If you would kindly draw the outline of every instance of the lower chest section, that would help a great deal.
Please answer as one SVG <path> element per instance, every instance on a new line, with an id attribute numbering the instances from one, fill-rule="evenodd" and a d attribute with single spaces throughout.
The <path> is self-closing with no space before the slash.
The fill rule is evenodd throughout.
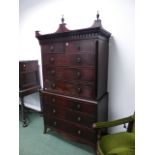
<path id="1" fill-rule="evenodd" d="M 58 131 L 59 132 L 64 133 L 68 136 L 78 141 L 89 144 L 96 144 L 96 138 L 97 140 L 96 131 L 92 128 L 92 124 L 97 121 L 97 103 L 95 102 L 90 102 L 85 100 L 81 100 L 74 98 L 70 98 L 63 96 L 52 94 L 43 93 L 42 96 L 43 114 L 44 118 L 44 122 L 45 128 L 51 128 Z"/>

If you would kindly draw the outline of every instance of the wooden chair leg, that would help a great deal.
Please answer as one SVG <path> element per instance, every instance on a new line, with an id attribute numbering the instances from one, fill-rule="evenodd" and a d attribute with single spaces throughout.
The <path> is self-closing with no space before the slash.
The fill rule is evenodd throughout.
<path id="1" fill-rule="evenodd" d="M 28 123 L 25 116 L 24 103 L 24 98 L 23 97 L 19 98 L 21 99 L 21 107 L 22 117 L 23 127 L 27 127 L 28 125 Z"/>

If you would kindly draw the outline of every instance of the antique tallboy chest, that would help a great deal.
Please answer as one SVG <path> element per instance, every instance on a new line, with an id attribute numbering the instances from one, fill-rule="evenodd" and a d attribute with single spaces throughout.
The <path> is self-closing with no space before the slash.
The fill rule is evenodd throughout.
<path id="1" fill-rule="evenodd" d="M 108 64 L 108 49 L 109 39 L 111 34 L 107 31 L 102 28 L 101 21 L 98 14 L 97 19 L 91 27 L 83 29 L 73 30 L 69 30 L 65 27 L 64 18 L 62 18 L 62 22 L 59 26 L 58 30 L 54 33 L 41 35 L 38 30 L 36 33 L 36 37 L 39 41 L 41 48 L 42 63 L 43 77 L 43 89 L 41 93 L 42 99 L 43 112 L 44 120 L 44 132 L 46 133 L 47 128 L 50 128 L 73 140 L 95 146 L 97 138 L 97 134 L 92 127 L 93 122 L 100 121 L 106 121 L 108 114 L 108 99 L 107 86 Z"/>

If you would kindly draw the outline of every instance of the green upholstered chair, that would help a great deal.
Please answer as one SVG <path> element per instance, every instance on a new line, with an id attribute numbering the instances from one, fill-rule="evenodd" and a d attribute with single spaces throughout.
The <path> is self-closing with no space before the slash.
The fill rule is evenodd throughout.
<path id="1" fill-rule="evenodd" d="M 135 113 L 134 115 L 124 118 L 108 122 L 98 122 L 93 124 L 93 128 L 97 129 L 98 135 L 97 150 L 97 154 L 100 155 L 135 155 Z M 110 134 L 103 134 L 103 129 L 106 128 L 112 127 L 123 124 L 127 123 L 128 123 L 127 131 L 123 132 L 116 133 Z"/>

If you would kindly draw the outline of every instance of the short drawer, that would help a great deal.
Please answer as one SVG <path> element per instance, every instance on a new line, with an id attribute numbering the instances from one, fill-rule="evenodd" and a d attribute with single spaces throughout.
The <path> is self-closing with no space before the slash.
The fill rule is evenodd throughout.
<path id="1" fill-rule="evenodd" d="M 42 60 L 44 65 L 51 66 L 82 66 L 80 67 L 85 66 L 85 67 L 90 66 L 95 66 L 95 55 L 93 54 L 91 54 L 87 52 L 88 53 L 70 54 L 64 54 L 60 53 L 60 54 L 43 53 L 42 56 Z"/>
<path id="2" fill-rule="evenodd" d="M 49 117 L 51 117 L 55 116 L 61 119 L 67 120 L 78 124 L 81 125 L 91 128 L 92 128 L 92 125 L 95 121 L 96 123 L 96 118 L 95 114 L 94 116 L 86 114 L 81 112 L 75 111 L 65 108 L 62 108 L 60 105 L 59 107 L 54 105 L 55 104 L 51 104 L 44 102 L 43 107 L 43 111 L 44 113 L 49 115 Z"/>
<path id="3" fill-rule="evenodd" d="M 74 111 L 81 112 L 82 112 L 89 115 L 94 117 L 95 115 L 96 117 L 97 109 L 97 105 L 94 103 L 93 103 L 86 101 L 78 100 L 69 98 L 56 95 L 52 94 L 44 93 L 42 93 L 43 98 L 43 102 L 46 106 L 47 107 L 49 105 L 53 105 L 57 107 L 66 108 Z"/>
<path id="4" fill-rule="evenodd" d="M 92 142 L 94 143 L 96 140 L 96 134 L 94 130 L 92 129 L 86 128 L 82 126 L 76 124 L 65 120 L 59 119 L 56 117 L 52 117 L 49 119 L 44 118 L 45 124 L 46 124 L 51 127 L 59 130 L 64 131 L 64 132 L 72 135 L 78 137 L 82 139 L 86 139 L 84 140 Z"/>
<path id="5" fill-rule="evenodd" d="M 19 86 L 20 90 L 27 89 L 31 87 L 39 86 L 40 84 L 39 77 L 38 76 L 38 72 L 34 71 L 35 72 L 22 72 L 24 73 L 20 74 L 19 79 Z"/>
<path id="6" fill-rule="evenodd" d="M 48 79 L 45 79 L 44 82 L 44 90 L 51 92 L 59 93 L 61 94 L 65 94 L 71 96 L 86 98 L 90 98 L 91 99 L 95 98 L 95 88 L 94 90 L 95 86 L 94 83 L 89 84 L 85 83 L 81 83 L 75 82 L 77 83 L 73 83 L 66 81 L 52 81 Z"/>
<path id="7" fill-rule="evenodd" d="M 94 82 L 95 80 L 95 68 L 82 68 L 60 67 L 50 67 L 44 66 L 43 72 L 44 78 L 44 79 L 55 80 L 53 79 L 62 80 L 66 80 L 66 79 L 70 81 L 77 81 L 77 80 L 90 82 Z"/>
<path id="8" fill-rule="evenodd" d="M 65 51 L 65 42 L 50 42 L 52 43 L 45 44 L 41 46 L 42 53 L 64 53 Z"/>
<path id="9" fill-rule="evenodd" d="M 95 41 L 93 40 L 80 40 L 76 41 L 73 41 L 67 42 L 67 53 L 84 52 L 82 53 L 86 52 L 90 52 L 90 53 L 95 51 Z"/>
<path id="10" fill-rule="evenodd" d="M 38 61 L 24 61 L 26 62 L 23 61 L 21 62 L 19 62 L 19 68 L 20 72 L 32 72 L 38 70 Z"/>

